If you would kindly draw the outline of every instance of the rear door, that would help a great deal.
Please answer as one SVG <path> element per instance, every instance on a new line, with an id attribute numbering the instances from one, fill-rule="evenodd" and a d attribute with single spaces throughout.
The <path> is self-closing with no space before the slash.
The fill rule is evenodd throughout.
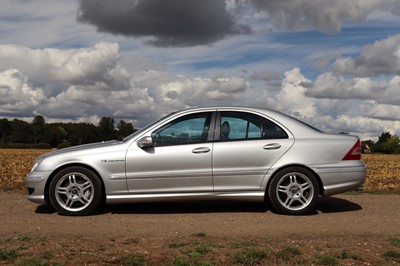
<path id="1" fill-rule="evenodd" d="M 269 169 L 292 145 L 294 141 L 282 128 L 272 121 L 258 114 L 242 111 L 223 111 L 218 112 L 212 164 L 213 164 L 213 169 L 214 191 L 260 190 L 263 178 Z"/>

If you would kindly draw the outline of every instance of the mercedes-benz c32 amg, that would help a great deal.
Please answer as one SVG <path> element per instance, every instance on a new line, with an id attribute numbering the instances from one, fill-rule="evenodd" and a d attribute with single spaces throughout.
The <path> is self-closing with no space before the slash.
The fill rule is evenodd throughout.
<path id="1" fill-rule="evenodd" d="M 361 147 L 359 137 L 342 134 L 330 134 L 324 133 L 296 119 L 276 111 L 257 108 L 223 107 L 206 107 L 189 109 L 173 113 L 119 141 L 113 141 L 77 146 L 51 152 L 38 157 L 35 162 L 31 172 L 25 179 L 25 185 L 29 192 L 28 199 L 34 202 L 49 205 L 64 215 L 87 215 L 96 211 L 100 204 L 114 204 L 138 202 L 164 201 L 232 200 L 261 202 L 265 201 L 279 213 L 290 214 L 305 214 L 314 211 L 319 195 L 327 196 L 360 188 L 365 180 L 366 167 L 361 160 Z"/>

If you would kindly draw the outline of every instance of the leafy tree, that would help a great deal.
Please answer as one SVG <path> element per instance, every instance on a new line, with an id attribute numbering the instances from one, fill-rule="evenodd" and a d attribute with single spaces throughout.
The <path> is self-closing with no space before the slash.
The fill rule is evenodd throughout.
<path id="1" fill-rule="evenodd" d="M 32 143 L 32 135 L 33 131 L 31 126 L 32 125 L 27 122 L 22 120 L 14 119 L 11 124 L 12 126 L 11 138 L 12 142 L 17 143 Z"/>
<path id="2" fill-rule="evenodd" d="M 42 115 L 38 115 L 36 116 L 35 116 L 31 124 L 32 130 L 33 130 L 33 134 L 34 144 L 41 143 L 49 143 L 49 135 L 47 132 L 46 123 L 45 125 L 45 120 Z"/>
<path id="3" fill-rule="evenodd" d="M 378 144 L 385 143 L 390 139 L 392 138 L 392 135 L 388 132 L 383 132 L 379 137 L 378 141 L 377 142 Z"/>
<path id="4" fill-rule="evenodd" d="M 400 139 L 397 135 L 392 135 L 388 132 L 383 132 L 379 138 L 377 143 L 373 146 L 372 151 L 376 153 L 382 153 L 387 154 L 400 153 Z"/>
<path id="5" fill-rule="evenodd" d="M 102 117 L 100 120 L 99 127 L 98 125 L 99 135 L 100 135 L 102 140 L 110 140 L 115 139 L 115 132 L 114 123 L 115 123 L 113 118 L 109 117 Z"/>
<path id="6" fill-rule="evenodd" d="M 120 120 L 117 126 L 118 130 L 117 135 L 118 139 L 122 139 L 131 134 L 138 130 L 136 130 L 131 122 L 127 122 L 123 120 Z"/>
<path id="7" fill-rule="evenodd" d="M 12 126 L 9 120 L 5 118 L 2 119 L 0 119 L 0 128 L 1 144 L 3 144 L 5 143 L 8 138 L 9 140 L 12 130 Z"/>
<path id="8" fill-rule="evenodd" d="M 45 121 L 44 117 L 40 115 L 36 115 L 33 120 L 32 122 L 32 126 L 34 126 L 41 125 L 41 126 L 45 125 Z"/>

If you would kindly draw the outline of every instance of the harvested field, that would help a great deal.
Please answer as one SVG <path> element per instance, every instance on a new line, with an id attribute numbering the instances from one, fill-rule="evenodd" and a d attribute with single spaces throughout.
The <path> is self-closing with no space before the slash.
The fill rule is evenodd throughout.
<path id="1" fill-rule="evenodd" d="M 372 191 L 393 191 L 400 192 L 400 154 L 389 155 L 383 154 L 367 154 L 362 156 L 362 159 L 368 167 L 367 172 L 367 176 L 365 184 L 365 189 Z"/>
<path id="2" fill-rule="evenodd" d="M 23 188 L 24 177 L 30 172 L 35 158 L 42 154 L 49 152 L 50 150 L 19 149 L 0 149 L 0 189 L 3 190 L 24 189 Z"/>
<path id="3" fill-rule="evenodd" d="M 367 154 L 362 157 L 368 168 L 367 177 L 365 184 L 365 189 L 368 191 L 373 191 L 400 192 L 400 155 Z M 23 189 L 23 179 L 29 172 L 36 157 L 42 154 L 51 151 L 49 150 L 32 150 L 10 149 L 0 149 L 0 189 L 4 190 Z"/>

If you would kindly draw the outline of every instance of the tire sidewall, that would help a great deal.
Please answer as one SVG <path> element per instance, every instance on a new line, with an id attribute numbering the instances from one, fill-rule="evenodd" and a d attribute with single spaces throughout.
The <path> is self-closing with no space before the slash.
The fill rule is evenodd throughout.
<path id="1" fill-rule="evenodd" d="M 58 172 L 51 181 L 49 187 L 48 195 L 49 195 L 50 202 L 53 208 L 57 210 L 60 214 L 72 216 L 80 216 L 92 214 L 99 206 L 102 200 L 103 192 L 103 188 L 100 180 L 98 176 L 92 171 L 86 168 L 82 167 L 68 167 Z M 58 203 L 56 196 L 56 186 L 60 179 L 66 175 L 70 174 L 73 173 L 80 173 L 84 175 L 89 178 L 93 185 L 93 198 L 91 202 L 84 209 L 77 211 L 72 211 L 66 209 Z"/>
<path id="2" fill-rule="evenodd" d="M 282 214 L 297 215 L 302 215 L 309 214 L 315 211 L 316 206 L 319 194 L 319 186 L 315 176 L 312 172 L 304 168 L 300 167 L 291 167 L 284 169 L 280 170 L 278 173 L 274 175 L 268 188 L 268 198 L 270 203 L 275 211 Z M 312 183 L 314 192 L 310 203 L 305 207 L 299 210 L 292 210 L 285 207 L 281 204 L 276 194 L 277 186 L 280 181 L 283 177 L 290 173 L 299 173 L 306 176 Z"/>

